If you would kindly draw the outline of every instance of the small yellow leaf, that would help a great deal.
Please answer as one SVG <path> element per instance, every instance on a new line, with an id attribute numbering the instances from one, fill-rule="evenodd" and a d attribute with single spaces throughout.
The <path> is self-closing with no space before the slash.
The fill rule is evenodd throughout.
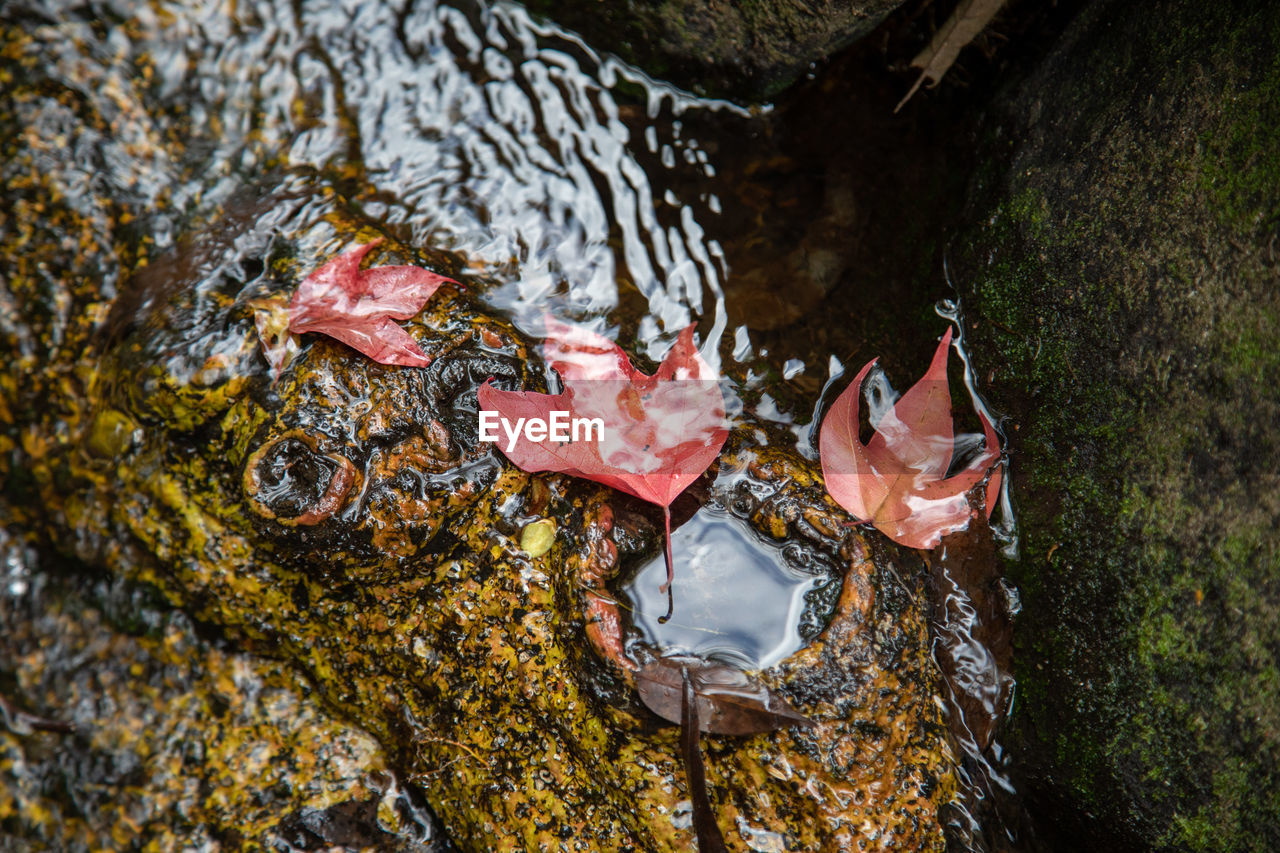
<path id="1" fill-rule="evenodd" d="M 542 519 L 525 526 L 521 533 L 520 546 L 531 558 L 537 558 L 548 552 L 553 545 L 556 533 L 556 523 L 550 519 Z"/>

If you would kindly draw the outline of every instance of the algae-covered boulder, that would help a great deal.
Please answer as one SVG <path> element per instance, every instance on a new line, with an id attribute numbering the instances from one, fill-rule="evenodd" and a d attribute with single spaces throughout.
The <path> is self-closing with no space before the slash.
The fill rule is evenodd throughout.
<path id="1" fill-rule="evenodd" d="M 179 252 L 139 268 L 96 332 L 102 348 L 80 398 L 59 400 L 79 417 L 65 435 L 44 437 L 32 413 L 52 406 L 19 390 L 8 406 L 28 446 L 3 458 L 9 500 L 40 508 L 24 519 L 34 540 L 149 585 L 241 648 L 273 656 L 300 670 L 324 704 L 369 732 L 404 779 L 421 788 L 454 840 L 465 849 L 685 849 L 694 842 L 682 802 L 690 796 L 678 764 L 677 734 L 638 703 L 629 674 L 608 664 L 625 639 L 596 604 L 613 600 L 608 582 L 656 555 L 660 540 L 654 515 L 601 486 L 519 472 L 476 439 L 476 392 L 481 382 L 532 383 L 529 348 L 509 323 L 478 313 L 465 295 L 438 295 L 412 326 L 434 360 L 428 369 L 387 368 L 330 341 L 312 341 L 274 385 L 258 350 L 248 295 L 291 267 L 269 252 L 253 263 L 267 236 L 238 233 L 224 220 L 192 242 L 203 253 L 223 252 L 224 262 L 211 265 Z M 760 839 L 792 849 L 851 850 L 862 832 L 893 851 L 945 850 L 943 813 L 956 792 L 953 754 L 939 707 L 921 590 L 900 588 L 890 563 L 875 564 L 868 543 L 823 492 L 815 462 L 773 449 L 764 424 L 735 431 L 704 509 L 745 539 L 803 566 L 820 581 L 807 607 L 812 643 L 760 675 L 816 724 L 748 738 L 710 738 L 708 774 L 721 827 L 736 850 Z M 552 529 L 550 546 L 526 552 L 526 529 Z M 232 791 L 254 783 L 230 769 Z"/>
<path id="2" fill-rule="evenodd" d="M 418 790 L 463 850 L 677 850 L 695 844 L 678 731 L 643 706 L 621 655 L 629 636 L 609 616 L 623 577 L 661 554 L 662 514 L 602 486 L 562 476 L 524 474 L 477 437 L 477 390 L 482 383 L 539 389 L 548 375 L 533 338 L 491 296 L 521 269 L 493 266 L 447 237 L 456 221 L 495 217 L 495 206 L 518 186 L 481 145 L 474 165 L 492 196 L 471 200 L 470 173 L 433 148 L 446 135 L 460 156 L 482 97 L 447 102 L 440 131 L 368 94 L 422 102 L 430 87 L 392 84 L 447 67 L 447 32 L 475 35 L 460 15 L 421 3 L 407 22 L 399 4 L 359 4 L 360 27 L 342 4 L 189 6 L 173 1 L 111 23 L 86 10 L 0 12 L 0 49 L 0 344 L 12 356 L 0 370 L 0 516 L 17 544 L 64 555 L 155 593 L 187 615 L 136 643 L 85 614 L 83 631 L 62 627 L 77 598 L 24 599 L 1 612 L 0 689 L 31 713 L 49 717 L 98 695 L 82 682 L 57 683 L 74 665 L 40 643 L 62 633 L 69 655 L 84 644 L 104 671 L 149 679 L 105 693 L 120 704 L 110 729 L 190 732 L 193 786 L 207 781 L 236 808 L 189 807 L 192 837 L 263 844 L 324 823 L 316 813 L 345 805 L 381 825 L 388 790 L 358 777 L 384 767 Z M 815 724 L 744 737 L 706 736 L 709 797 L 730 849 L 941 851 L 959 782 L 930 648 L 920 560 L 874 543 L 825 495 L 817 463 L 798 454 L 791 430 L 743 412 L 704 489 L 700 512 L 778 568 L 804 574 L 803 647 L 758 675 Z M 262 302 L 284 304 L 308 273 L 341 250 L 379 237 L 374 264 L 419 264 L 468 283 L 443 287 L 405 327 L 433 361 L 427 368 L 383 366 L 330 339 L 310 334 L 277 378 L 264 358 L 255 321 Z M 155 810 L 196 798 L 165 769 L 185 757 L 122 734 L 116 749 L 89 749 L 90 757 L 160 756 L 137 773 L 71 774 L 62 786 L 84 802 L 81 780 L 121 807 L 50 811 L 54 798 L 26 786 L 48 757 L 32 741 L 0 740 L 0 847 L 56 844 L 60 836 L 133 849 L 172 835 Z M 423 185 L 375 183 L 401 171 L 461 186 L 451 204 L 422 203 Z M 519 193 L 521 220 L 553 226 L 556 209 Z M 349 762 L 332 773 L 283 773 L 292 762 Z M 401 145 L 386 170 L 369 165 L 384 137 Z M 372 105 L 373 122 L 362 135 L 353 104 Z M 141 816 L 116 837 L 111 819 L 121 811 Z M 96 654 L 94 637 L 118 638 L 118 654 Z M 186 638 L 188 619 L 209 634 L 208 645 Z M 243 696 L 257 686 L 276 716 Z M 269 826 L 275 808 L 298 821 Z M 263 791 L 266 763 L 282 773 Z M 371 61 L 399 62 L 399 79 Z M 72 707 L 73 722 L 102 719 Z M 494 51 L 484 77 L 503 65 Z"/>
<path id="3" fill-rule="evenodd" d="M 309 698 L 312 688 L 290 668 L 207 640 L 185 614 L 166 608 L 154 590 L 106 576 L 41 569 L 33 553 L 0 528 L 0 688 L 0 783 L 0 850 L 363 849 L 423 853 L 451 850 L 417 791 L 397 780 L 372 737 L 334 719 Z M 57 718 L 30 720 L 21 706 L 38 707 Z"/>
<path id="4" fill-rule="evenodd" d="M 772 0 L 744 3 L 712 2 L 705 0 L 641 0 L 629 3 L 527 1 L 528 8 L 582 34 L 591 46 L 616 54 L 652 75 L 704 94 L 750 100 L 768 99 L 805 74 L 816 63 L 870 32 L 894 9 L 901 5 L 900 0 L 855 0 L 807 2 L 800 0 Z"/>
<path id="5" fill-rule="evenodd" d="M 1012 415 L 1015 491 L 1025 538 L 1013 571 L 1025 605 L 1017 630 L 1019 689 L 1013 732 L 1034 804 L 1079 850 L 1083 837 L 1113 849 L 1260 851 L 1280 848 L 1280 404 L 1280 7 L 1270 3 L 1163 3 L 1157 15 L 1144 5 L 1113 2 L 1086 7 L 1031 77 L 1003 99 L 987 130 L 994 165 L 978 175 L 960 269 L 977 364 L 996 366 L 990 381 L 997 404 Z"/>

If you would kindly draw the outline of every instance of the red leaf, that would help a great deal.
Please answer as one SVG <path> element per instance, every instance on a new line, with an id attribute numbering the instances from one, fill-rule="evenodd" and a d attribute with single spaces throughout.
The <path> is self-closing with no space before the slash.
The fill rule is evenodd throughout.
<path id="1" fill-rule="evenodd" d="M 669 611 L 673 605 L 670 595 L 673 567 L 670 530 L 670 503 L 712 464 L 727 438 L 724 401 L 712 370 L 693 345 L 693 324 L 685 328 L 652 377 L 637 370 L 617 344 L 591 331 L 566 325 L 548 317 L 544 356 L 562 378 L 565 390 L 558 395 L 502 391 L 485 384 L 478 390 L 483 419 L 485 410 L 496 412 L 511 431 L 502 450 L 509 459 L 525 471 L 556 471 L 602 483 L 663 507 Z M 588 440 L 538 441 L 519 431 L 532 418 L 549 424 L 553 412 L 563 412 L 569 420 L 597 420 L 602 428 Z"/>
<path id="2" fill-rule="evenodd" d="M 415 316 L 440 285 L 452 280 L 415 266 L 383 266 L 361 271 L 360 265 L 365 255 L 382 240 L 378 239 L 346 251 L 319 267 L 306 277 L 295 292 L 289 307 L 289 330 L 296 333 L 318 332 L 337 339 L 380 363 L 416 367 L 427 367 L 432 361 L 395 321 Z"/>
<path id="3" fill-rule="evenodd" d="M 486 384 L 480 388 L 479 401 L 483 410 L 495 411 L 510 427 L 533 418 L 549 421 L 552 411 L 567 412 L 569 418 L 600 419 L 603 425 L 599 439 L 561 442 L 530 440 L 523 430 L 514 438 L 499 430 L 499 446 L 510 460 L 525 471 L 554 471 L 590 479 L 667 508 L 718 456 L 726 438 L 724 401 L 712 371 L 693 345 L 693 325 L 684 329 L 652 378 L 634 368 L 625 353 L 611 341 L 595 333 L 548 319 L 548 336 L 543 355 L 561 376 L 565 390 L 559 394 L 502 391 Z"/>
<path id="4" fill-rule="evenodd" d="M 913 548 L 935 548 L 943 534 L 966 527 L 971 513 L 966 493 L 981 480 L 999 457 L 999 443 L 993 427 L 983 412 L 978 413 L 984 429 L 985 447 L 983 454 L 954 476 L 946 477 L 955 448 L 946 365 L 952 333 L 949 328 L 939 345 L 927 373 L 874 424 L 875 434 L 865 446 L 859 438 L 859 419 L 863 380 L 876 360 L 865 365 L 848 388 L 837 399 L 823 423 L 819 441 L 820 458 L 828 491 L 839 504 L 860 520 L 870 522 L 896 542 Z M 988 502 L 988 516 L 994 507 Z"/>

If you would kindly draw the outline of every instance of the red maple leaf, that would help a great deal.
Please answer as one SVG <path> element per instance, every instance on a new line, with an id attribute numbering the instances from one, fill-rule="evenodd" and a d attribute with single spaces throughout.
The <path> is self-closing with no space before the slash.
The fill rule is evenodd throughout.
<path id="1" fill-rule="evenodd" d="M 819 452 L 827 491 L 843 507 L 861 521 L 868 521 L 899 544 L 919 548 L 935 548 L 943 534 L 965 528 L 972 513 L 966 495 L 999 459 L 999 443 L 992 424 L 982 411 L 978 412 L 985 436 L 985 451 L 959 472 L 947 478 L 955 447 L 946 365 L 952 334 L 949 328 L 940 342 L 927 373 L 873 424 L 874 436 L 864 446 L 858 433 L 863 380 L 876 360 L 867 363 L 833 405 L 820 429 Z M 987 512 L 989 517 L 999 485 L 1000 471 L 998 467 L 987 485 Z"/>
<path id="2" fill-rule="evenodd" d="M 602 483 L 663 507 L 666 521 L 667 539 L 668 588 L 671 580 L 670 503 L 713 463 L 727 437 L 724 401 L 713 370 L 699 354 L 693 342 L 693 324 L 684 329 L 652 377 L 634 368 L 624 351 L 602 335 L 548 318 L 544 356 L 563 381 L 564 390 L 558 394 L 500 391 L 487 383 L 479 389 L 479 401 L 483 411 L 496 412 L 503 424 L 497 440 L 504 454 L 524 471 L 556 471 Z M 522 426 L 535 420 L 550 423 L 553 411 L 563 413 L 568 421 L 599 422 L 600 430 L 584 429 L 568 441 L 534 440 Z"/>
<path id="3" fill-rule="evenodd" d="M 380 238 L 344 252 L 316 269 L 301 282 L 289 304 L 289 331 L 296 333 L 319 332 L 339 340 L 380 363 L 414 367 L 427 367 L 432 361 L 395 321 L 415 316 L 440 285 L 453 280 L 416 266 L 399 265 L 359 269 L 364 256 L 381 242 Z"/>

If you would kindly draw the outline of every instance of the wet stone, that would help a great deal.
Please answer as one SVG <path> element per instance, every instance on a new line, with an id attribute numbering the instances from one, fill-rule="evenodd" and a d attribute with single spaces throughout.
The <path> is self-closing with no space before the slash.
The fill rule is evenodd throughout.
<path id="1" fill-rule="evenodd" d="M 103 726 L 87 667 L 59 680 L 81 649 L 92 649 L 108 704 L 127 709 L 102 736 L 123 745 L 70 787 L 93 801 L 82 822 L 20 781 L 0 801 L 4 831 L 39 839 L 69 832 L 96 844 L 117 825 L 113 807 L 167 839 L 169 805 L 228 847 L 269 838 L 281 821 L 299 844 L 360 836 L 373 798 L 379 827 L 400 833 L 384 771 L 419 791 L 461 849 L 688 849 L 693 832 L 671 820 L 687 797 L 675 727 L 664 726 L 638 702 L 614 605 L 624 559 L 646 563 L 659 552 L 653 510 L 583 480 L 520 472 L 473 435 L 475 391 L 488 378 L 533 390 L 550 379 L 530 330 L 547 307 L 599 318 L 626 302 L 627 342 L 639 357 L 660 357 L 669 341 L 655 317 L 725 317 L 698 195 L 636 211 L 635 198 L 659 198 L 615 118 L 613 93 L 566 51 L 540 52 L 543 38 L 513 6 L 468 15 L 436 4 L 264 4 L 188 8 L 177 2 L 107 25 L 69 9 L 55 27 L 3 27 L 0 127 L 15 156 L 1 159 L 0 249 L 13 268 L 0 294 L 13 311 L 0 333 L 21 357 L 0 380 L 0 462 L 5 518 L 31 540 L 96 572 L 145 585 L 211 636 L 207 644 L 134 606 L 146 637 L 70 644 L 95 624 L 51 604 L 9 612 L 3 642 L 17 644 L 0 686 L 18 688 L 30 711 Z M 824 493 L 816 464 L 793 451 L 794 435 L 746 412 L 706 486 L 721 507 L 745 471 L 755 498 L 732 523 L 791 566 L 816 568 L 833 593 L 820 633 L 756 677 L 816 725 L 705 741 L 712 803 L 729 843 L 741 847 L 766 831 L 793 849 L 851 849 L 865 832 L 901 851 L 941 851 L 946 843 L 938 815 L 956 793 L 955 756 L 939 709 L 920 574 L 875 563 L 864 537 Z M 431 368 L 387 368 L 319 335 L 301 335 L 295 360 L 276 378 L 258 347 L 253 302 L 288 296 L 307 273 L 344 248 L 382 236 L 375 263 L 417 263 L 464 281 L 468 289 L 443 288 L 403 328 L 432 360 Z M 115 411 L 139 426 L 127 443 L 94 439 L 100 413 Z M 521 529 L 536 518 L 554 519 L 557 534 L 543 554 L 521 548 Z M 38 745 L 8 737 L 3 755 L 15 767 Z M 42 651 L 34 630 L 46 619 L 67 645 Z M 692 98 L 655 88 L 664 109 L 694 109 Z M 174 668 L 172 694 L 142 652 Z M 150 744 L 148 731 L 185 746 L 179 755 Z"/>

